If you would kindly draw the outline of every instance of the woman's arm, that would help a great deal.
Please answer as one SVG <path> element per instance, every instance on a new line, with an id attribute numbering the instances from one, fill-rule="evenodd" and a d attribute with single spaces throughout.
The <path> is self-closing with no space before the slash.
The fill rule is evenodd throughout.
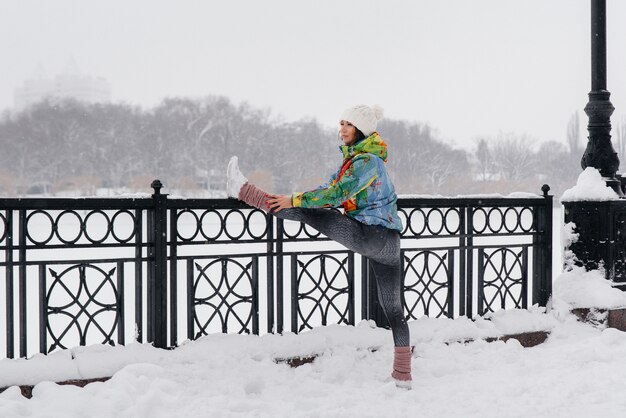
<path id="1" fill-rule="evenodd" d="M 278 211 L 289 208 L 294 207 L 292 197 L 291 195 L 269 195 L 268 198 L 267 203 L 271 211 Z M 334 182 L 338 175 L 339 170 L 331 175 L 330 179 L 325 183 L 315 188 L 314 190 L 324 190 L 330 187 L 330 185 Z"/>
<path id="2" fill-rule="evenodd" d="M 295 193 L 291 196 L 284 196 L 280 195 L 272 196 L 273 197 L 267 202 L 278 210 L 289 207 L 303 207 L 307 208 L 320 207 L 337 207 L 354 196 L 367 187 L 378 177 L 378 165 L 375 157 L 370 155 L 364 155 L 354 158 L 351 166 L 344 174 L 338 182 L 323 189 L 317 189 L 302 193 Z"/>

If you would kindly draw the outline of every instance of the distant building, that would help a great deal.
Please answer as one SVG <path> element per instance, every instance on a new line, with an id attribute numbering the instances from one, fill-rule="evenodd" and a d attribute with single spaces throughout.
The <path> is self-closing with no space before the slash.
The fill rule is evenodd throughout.
<path id="1" fill-rule="evenodd" d="M 111 87 L 107 80 L 101 78 L 83 74 L 79 70 L 74 60 L 70 60 L 66 68 L 62 74 L 56 75 L 53 79 L 46 76 L 40 66 L 31 79 L 25 81 L 21 87 L 15 89 L 14 94 L 14 106 L 18 111 L 47 98 L 70 98 L 89 103 L 101 103 L 110 102 L 111 98 Z"/>

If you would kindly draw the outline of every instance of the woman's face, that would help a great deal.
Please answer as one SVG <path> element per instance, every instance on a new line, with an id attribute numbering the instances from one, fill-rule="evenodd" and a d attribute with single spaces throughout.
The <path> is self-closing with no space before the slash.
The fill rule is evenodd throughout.
<path id="1" fill-rule="evenodd" d="M 339 134 L 344 144 L 348 146 L 353 145 L 356 141 L 357 131 L 356 127 L 349 122 L 341 119 L 340 123 Z"/>

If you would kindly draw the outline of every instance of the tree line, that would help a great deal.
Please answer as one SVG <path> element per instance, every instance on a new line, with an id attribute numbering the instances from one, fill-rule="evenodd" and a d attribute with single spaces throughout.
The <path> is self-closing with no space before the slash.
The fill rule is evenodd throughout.
<path id="1" fill-rule="evenodd" d="M 202 99 L 170 98 L 149 109 L 123 104 L 88 104 L 71 100 L 45 101 L 19 112 L 6 111 L 0 120 L 0 195 L 13 196 L 37 193 L 94 195 L 98 190 L 139 191 L 149 192 L 151 180 L 159 178 L 170 192 L 191 196 L 224 196 L 226 164 L 231 155 L 239 155 L 241 169 L 253 181 L 271 192 L 284 193 L 311 188 L 325 181 L 340 163 L 339 140 L 336 128 L 325 127 L 313 118 L 286 123 L 272 117 L 269 109 L 259 109 L 246 104 L 235 104 L 225 97 L 207 97 Z M 583 142 L 576 113 L 570 122 L 563 142 L 534 142 L 523 134 L 503 133 L 494 138 L 477 138 L 473 150 L 464 150 L 442 140 L 428 124 L 402 120 L 384 119 L 379 123 L 379 132 L 389 145 L 389 171 L 399 194 L 430 194 L 451 195 L 481 193 L 540 192 L 542 183 L 548 183 L 557 197 L 566 188 L 575 184 L 583 151 Z M 620 123 L 613 132 L 617 151 L 626 151 L 626 123 Z"/>

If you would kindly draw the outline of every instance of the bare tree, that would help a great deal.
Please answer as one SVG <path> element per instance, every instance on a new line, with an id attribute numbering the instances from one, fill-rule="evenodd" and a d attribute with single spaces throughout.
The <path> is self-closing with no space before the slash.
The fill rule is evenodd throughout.
<path id="1" fill-rule="evenodd" d="M 484 138 L 480 138 L 475 141 L 476 147 L 473 153 L 473 158 L 476 169 L 478 176 L 481 181 L 487 181 L 493 176 L 494 172 L 494 163 L 492 153 L 489 147 L 487 140 Z"/>
<path id="2" fill-rule="evenodd" d="M 203 181 L 218 184 L 231 154 L 239 155 L 243 171 L 262 177 L 278 192 L 286 192 L 324 182 L 341 161 L 336 130 L 323 127 L 314 118 L 287 123 L 270 120 L 268 109 L 256 109 L 246 104 L 235 105 L 223 97 L 208 97 L 201 99 L 175 98 L 167 99 L 154 108 L 145 110 L 123 104 L 90 104 L 73 101 L 45 102 L 20 112 L 5 113 L 0 121 L 0 159 L 2 174 L 0 181 L 6 190 L 22 189 L 41 180 L 69 187 L 80 184 L 87 190 L 89 180 L 94 182 L 90 190 L 101 184 L 107 187 L 122 187 L 137 184 L 147 189 L 150 179 L 159 178 L 167 186 L 201 187 Z M 453 193 L 467 191 L 455 189 L 458 178 L 468 179 L 469 166 L 466 153 L 436 138 L 436 132 L 426 124 L 385 119 L 379 126 L 381 134 L 389 146 L 389 168 L 398 188 L 409 194 L 423 191 Z"/>
<path id="3" fill-rule="evenodd" d="M 532 148 L 533 140 L 524 134 L 520 135 L 515 133 L 501 133 L 498 138 L 494 143 L 493 152 L 493 157 L 494 163 L 501 175 L 503 179 L 517 181 L 532 175 L 534 166 L 536 165 L 535 156 Z"/>
<path id="4" fill-rule="evenodd" d="M 450 190 L 448 190 L 444 187 L 455 173 L 457 173 L 458 165 L 454 158 L 451 158 L 451 153 L 441 147 L 437 149 L 433 147 L 427 150 L 423 155 L 423 161 L 422 161 L 424 172 L 429 184 L 429 193 L 447 194 Z"/>

